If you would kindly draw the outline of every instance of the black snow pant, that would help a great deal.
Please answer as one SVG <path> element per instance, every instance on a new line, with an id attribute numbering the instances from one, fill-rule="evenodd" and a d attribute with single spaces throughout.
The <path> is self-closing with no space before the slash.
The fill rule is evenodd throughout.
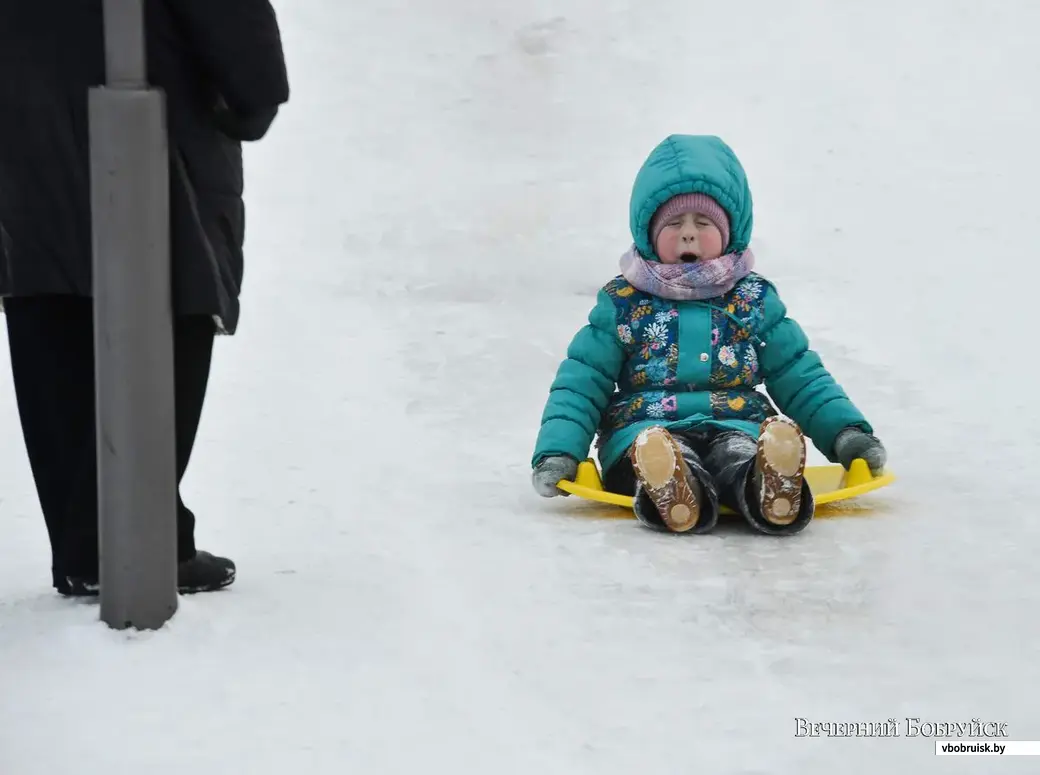
<path id="1" fill-rule="evenodd" d="M 702 516 L 697 527 L 692 532 L 707 532 L 717 524 L 720 504 L 740 515 L 759 532 L 778 535 L 792 534 L 801 531 L 812 518 L 815 507 L 813 497 L 807 481 L 803 485 L 800 513 L 795 521 L 787 526 L 774 525 L 763 519 L 753 474 L 757 447 L 756 439 L 739 431 L 702 430 L 676 432 L 672 434 L 679 444 L 685 462 L 702 489 L 701 510 Z M 603 475 L 606 490 L 636 497 L 635 509 L 637 517 L 649 527 L 667 530 L 648 494 L 637 493 L 639 483 L 627 453 Z"/>
<path id="2" fill-rule="evenodd" d="M 60 591 L 68 591 L 66 577 L 75 576 L 93 580 L 98 576 L 98 508 L 92 299 L 69 296 L 41 296 L 4 299 L 16 399 L 26 448 L 51 545 L 53 586 Z M 186 470 L 197 431 L 208 383 L 215 325 L 209 316 L 175 317 L 174 326 L 176 461 L 178 486 Z M 194 514 L 185 506 L 178 491 L 177 515 L 178 559 L 182 561 L 195 557 Z"/>

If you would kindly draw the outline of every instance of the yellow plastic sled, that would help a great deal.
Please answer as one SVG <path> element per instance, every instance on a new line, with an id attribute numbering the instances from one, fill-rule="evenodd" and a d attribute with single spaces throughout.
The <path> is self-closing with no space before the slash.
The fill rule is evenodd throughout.
<path id="1" fill-rule="evenodd" d="M 841 464 L 835 464 L 805 467 L 805 477 L 812 490 L 817 509 L 816 516 L 821 516 L 830 511 L 819 507 L 849 499 L 881 488 L 895 481 L 895 476 L 887 470 L 875 477 L 871 473 L 865 460 L 854 460 L 847 472 Z M 623 507 L 629 510 L 633 509 L 633 497 L 605 491 L 596 462 L 590 458 L 580 464 L 574 481 L 562 480 L 557 485 L 560 489 L 581 498 Z M 732 513 L 726 508 L 721 506 L 720 513 Z"/>

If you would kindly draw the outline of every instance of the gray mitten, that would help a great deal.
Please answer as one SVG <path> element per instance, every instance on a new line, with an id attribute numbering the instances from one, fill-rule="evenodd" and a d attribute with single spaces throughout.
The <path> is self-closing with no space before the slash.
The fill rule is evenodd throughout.
<path id="1" fill-rule="evenodd" d="M 558 489 L 557 484 L 562 479 L 573 481 L 577 473 L 578 461 L 568 456 L 550 456 L 540 461 L 535 467 L 532 474 L 532 482 L 537 493 L 543 497 L 566 496 L 570 494 Z"/>
<path id="2" fill-rule="evenodd" d="M 872 474 L 876 476 L 882 473 L 887 459 L 887 452 L 879 439 L 872 435 L 866 433 L 859 428 L 850 426 L 841 431 L 836 438 L 834 445 L 835 454 L 839 461 L 847 470 L 855 459 L 860 458 L 865 460 Z"/>

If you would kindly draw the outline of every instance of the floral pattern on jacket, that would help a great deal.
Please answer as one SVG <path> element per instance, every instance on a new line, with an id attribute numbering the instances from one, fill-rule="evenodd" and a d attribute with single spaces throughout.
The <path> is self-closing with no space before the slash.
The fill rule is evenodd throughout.
<path id="1" fill-rule="evenodd" d="M 603 436 L 633 423 L 648 420 L 671 422 L 679 419 L 678 402 L 680 393 L 707 391 L 713 419 L 739 419 L 759 422 L 776 412 L 769 399 L 754 388 L 760 384 L 756 333 L 763 319 L 762 303 L 765 291 L 765 283 L 752 274 L 724 296 L 703 303 L 711 309 L 711 370 L 707 384 L 679 384 L 677 375 L 679 358 L 679 303 L 638 291 L 620 276 L 604 288 L 616 305 L 618 338 L 625 349 L 626 357 L 618 381 L 618 390 L 606 410 L 601 429 Z"/>

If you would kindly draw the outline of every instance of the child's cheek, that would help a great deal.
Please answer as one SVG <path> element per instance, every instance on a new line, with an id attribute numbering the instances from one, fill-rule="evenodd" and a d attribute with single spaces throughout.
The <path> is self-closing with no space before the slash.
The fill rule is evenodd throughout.
<path id="1" fill-rule="evenodd" d="M 658 255 L 663 263 L 677 263 L 679 259 L 679 254 L 677 249 L 678 235 L 671 233 L 668 230 L 663 233 L 659 239 L 657 249 Z"/>
<path id="2" fill-rule="evenodd" d="M 720 257 L 722 253 L 722 244 L 721 235 L 717 229 L 705 229 L 699 236 L 699 241 L 701 245 L 702 254 L 702 258 L 708 259 L 712 259 Z"/>

